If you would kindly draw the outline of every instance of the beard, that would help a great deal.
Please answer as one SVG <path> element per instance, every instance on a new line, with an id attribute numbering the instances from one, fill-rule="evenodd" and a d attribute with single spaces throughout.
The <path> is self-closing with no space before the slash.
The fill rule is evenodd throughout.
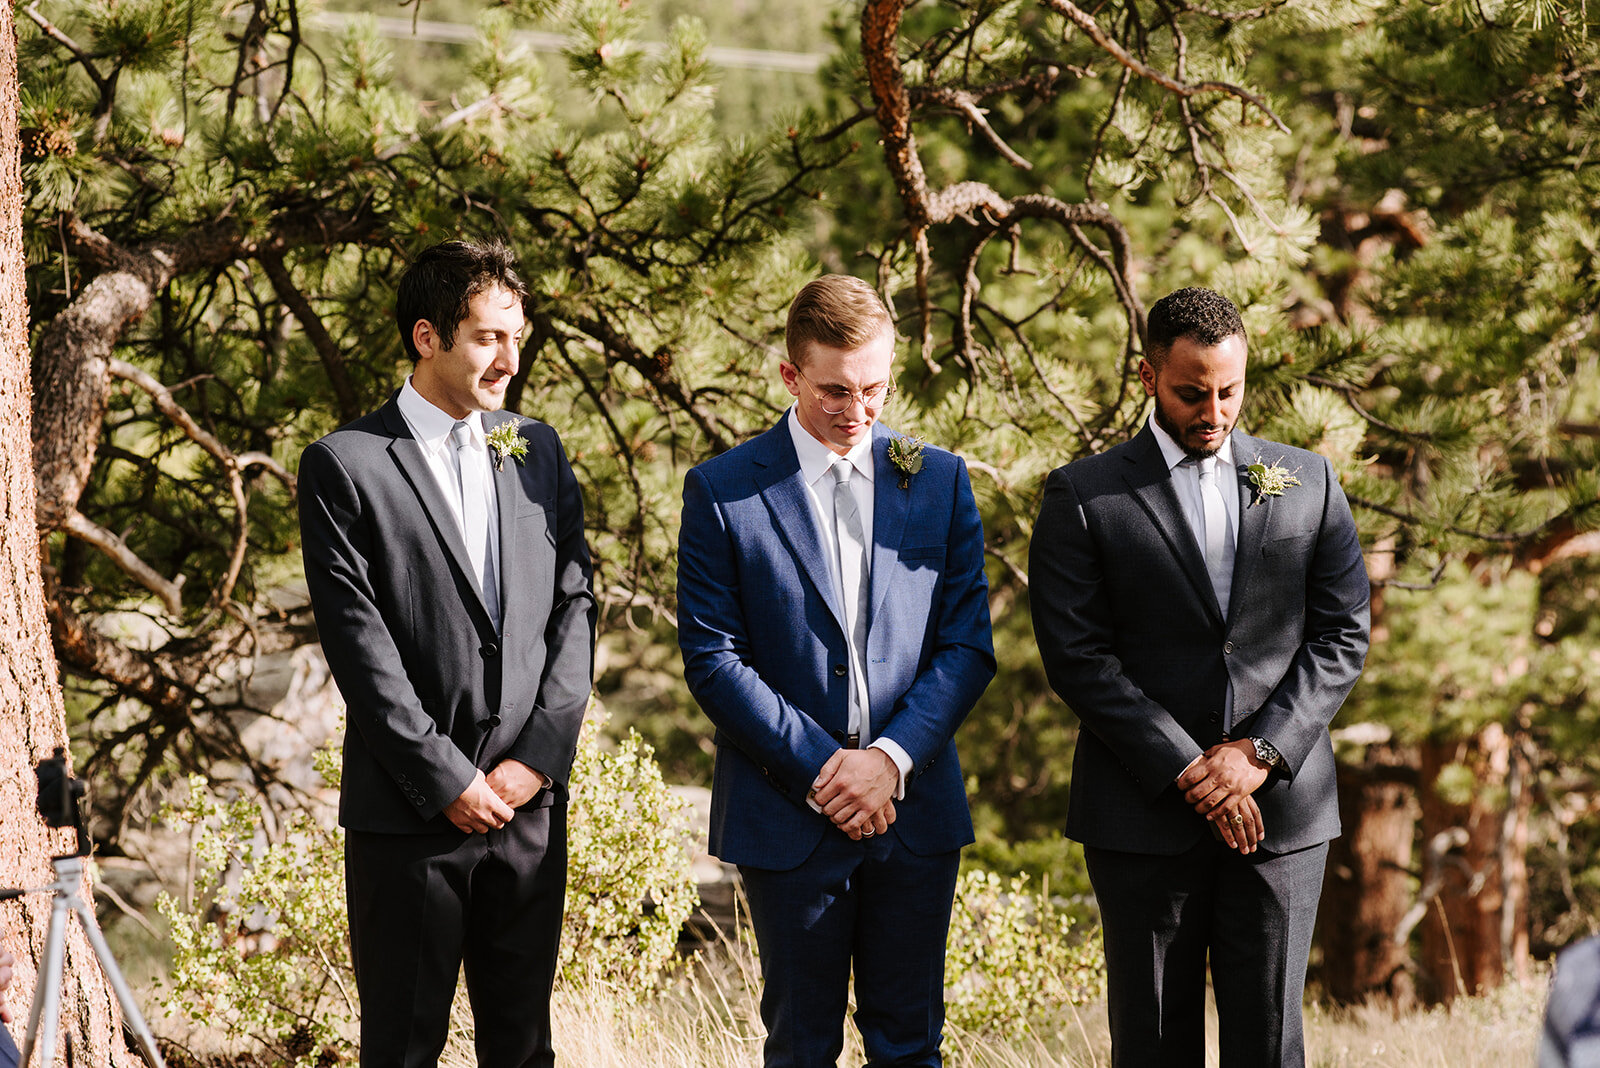
<path id="1" fill-rule="evenodd" d="M 1237 422 L 1223 426 L 1206 422 L 1194 422 L 1182 427 L 1167 412 L 1158 395 L 1155 399 L 1154 417 L 1157 423 L 1181 448 L 1187 458 L 1199 460 L 1214 456 L 1228 439 Z M 1220 429 L 1223 433 L 1214 446 L 1195 445 L 1190 440 L 1190 435 L 1207 432 Z"/>

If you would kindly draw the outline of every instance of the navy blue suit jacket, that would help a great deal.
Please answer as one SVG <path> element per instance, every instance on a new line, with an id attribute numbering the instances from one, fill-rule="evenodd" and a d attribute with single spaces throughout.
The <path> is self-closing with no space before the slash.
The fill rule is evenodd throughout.
<path id="1" fill-rule="evenodd" d="M 688 686 L 717 731 L 709 850 L 728 862 L 775 870 L 795 868 L 810 855 L 831 823 L 806 804 L 807 793 L 822 764 L 839 748 L 848 719 L 847 645 L 843 617 L 788 427 L 782 420 L 766 433 L 689 471 L 685 482 L 678 571 L 679 635 Z M 895 740 L 914 762 L 892 831 L 914 853 L 925 855 L 959 849 L 974 837 L 953 735 L 994 674 L 982 528 L 963 461 L 942 449 L 925 446 L 923 468 L 900 489 L 901 474 L 887 457 L 891 432 L 879 423 L 873 432 L 874 510 L 867 656 L 872 735 Z"/>

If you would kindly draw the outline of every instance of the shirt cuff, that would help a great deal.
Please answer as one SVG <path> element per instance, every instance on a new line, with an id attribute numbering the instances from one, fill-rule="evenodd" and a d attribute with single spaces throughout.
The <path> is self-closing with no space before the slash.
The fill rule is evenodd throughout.
<path id="1" fill-rule="evenodd" d="M 880 749 L 888 755 L 896 766 L 898 778 L 894 800 L 904 801 L 906 780 L 913 767 L 913 762 L 902 746 L 890 738 L 879 738 L 870 743 L 868 748 Z"/>

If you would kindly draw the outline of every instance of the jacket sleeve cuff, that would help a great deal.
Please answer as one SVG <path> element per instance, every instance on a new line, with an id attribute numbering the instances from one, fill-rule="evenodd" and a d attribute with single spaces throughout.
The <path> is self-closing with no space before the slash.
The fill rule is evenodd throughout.
<path id="1" fill-rule="evenodd" d="M 889 738 L 885 737 L 874 740 L 867 748 L 878 748 L 888 755 L 895 765 L 898 773 L 898 778 L 894 800 L 903 802 L 906 792 L 906 781 L 914 766 L 911 757 L 900 744 Z"/>

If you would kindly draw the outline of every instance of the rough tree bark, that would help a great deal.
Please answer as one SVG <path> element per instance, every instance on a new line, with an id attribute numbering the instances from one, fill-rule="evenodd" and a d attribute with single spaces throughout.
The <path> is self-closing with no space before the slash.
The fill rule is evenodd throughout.
<path id="1" fill-rule="evenodd" d="M 1389 997 L 1401 1012 L 1415 1004 L 1415 989 L 1404 919 L 1413 901 L 1410 873 L 1417 820 L 1415 755 L 1378 738 L 1357 747 L 1357 753 L 1342 753 L 1337 772 L 1342 835 L 1331 844 L 1321 909 L 1322 980 L 1331 998 L 1344 1003 L 1357 1003 L 1373 997 Z"/>
<path id="2" fill-rule="evenodd" d="M 35 813 L 36 783 L 32 768 L 56 746 L 66 744 L 65 718 L 43 601 L 30 438 L 31 392 L 28 347 L 28 317 L 25 299 L 16 43 L 12 5 L 0 5 L 0 560 L 0 768 L 0 884 L 38 887 L 51 879 L 49 856 L 70 850 L 66 836 L 49 831 Z M 62 1020 L 78 1064 L 132 1066 L 138 1063 L 122 1043 L 120 1014 L 83 934 L 74 926 L 68 936 Z M 17 976 L 8 1000 L 19 1010 L 29 1005 L 50 916 L 50 900 L 37 894 L 0 910 L 0 940 L 18 956 Z"/>
<path id="3" fill-rule="evenodd" d="M 1418 905 L 1425 907 L 1419 964 L 1436 985 L 1437 998 L 1447 1004 L 1460 994 L 1473 995 L 1496 987 L 1508 977 L 1526 978 L 1528 947 L 1526 847 L 1531 802 L 1526 755 L 1516 739 L 1499 724 L 1491 724 L 1469 739 L 1424 744 L 1421 757 L 1421 797 L 1424 849 L 1423 888 Z M 1464 766 L 1473 774 L 1472 798 L 1462 805 L 1450 801 L 1438 789 L 1441 772 L 1452 765 Z"/>

